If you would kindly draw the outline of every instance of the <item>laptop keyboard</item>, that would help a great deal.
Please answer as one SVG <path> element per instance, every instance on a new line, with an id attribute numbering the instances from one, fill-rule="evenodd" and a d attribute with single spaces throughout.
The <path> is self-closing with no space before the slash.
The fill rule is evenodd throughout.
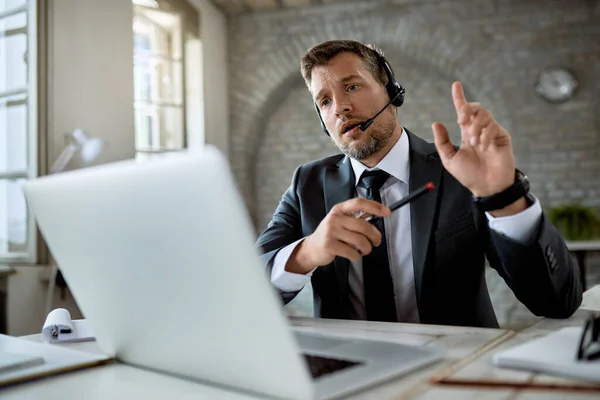
<path id="1" fill-rule="evenodd" d="M 345 360 L 329 358 L 318 356 L 313 355 L 303 354 L 314 380 L 322 376 L 351 367 L 362 364 L 361 362 L 357 362 Z"/>

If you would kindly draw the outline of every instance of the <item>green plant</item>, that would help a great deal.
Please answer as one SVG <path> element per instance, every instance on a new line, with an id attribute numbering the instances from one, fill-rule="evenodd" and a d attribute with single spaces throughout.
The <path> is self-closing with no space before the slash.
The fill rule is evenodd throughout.
<path id="1" fill-rule="evenodd" d="M 557 206 L 550 209 L 548 215 L 550 220 L 566 240 L 589 240 L 597 237 L 600 233 L 600 221 L 595 212 L 591 207 L 578 204 L 564 204 L 566 205 Z"/>

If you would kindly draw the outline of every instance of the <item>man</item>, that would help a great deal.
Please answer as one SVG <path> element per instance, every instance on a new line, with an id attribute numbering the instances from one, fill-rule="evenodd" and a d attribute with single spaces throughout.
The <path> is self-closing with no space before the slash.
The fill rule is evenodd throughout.
<path id="1" fill-rule="evenodd" d="M 379 50 L 353 41 L 329 41 L 311 48 L 301 60 L 302 74 L 313 98 L 323 128 L 343 154 L 314 161 L 298 167 L 270 223 L 257 242 L 272 282 L 287 304 L 310 280 L 314 289 L 314 317 L 492 327 L 499 326 L 486 288 L 484 271 L 485 256 L 519 299 L 535 315 L 556 318 L 568 318 L 582 302 L 582 286 L 579 271 L 563 240 L 544 214 L 538 201 L 529 192 L 527 179 L 516 169 L 510 135 L 481 104 L 466 101 L 460 82 L 453 83 L 452 94 L 462 138 L 460 149 L 451 145 L 446 127 L 439 123 L 433 123 L 434 145 L 419 138 L 400 125 L 396 113 L 404 98 L 404 89 L 398 84 Z M 435 190 L 392 213 L 387 206 L 428 182 L 434 183 Z M 364 216 L 378 216 L 374 222 L 367 222 Z"/>

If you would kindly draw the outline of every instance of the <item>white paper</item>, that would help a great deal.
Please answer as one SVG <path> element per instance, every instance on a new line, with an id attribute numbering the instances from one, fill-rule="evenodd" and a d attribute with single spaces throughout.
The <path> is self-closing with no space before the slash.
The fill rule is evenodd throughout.
<path id="1" fill-rule="evenodd" d="M 63 346 L 51 345 L 47 343 L 34 341 L 27 339 L 0 334 L 0 358 L 4 352 L 23 355 L 34 358 L 42 358 L 44 362 L 37 365 L 30 365 L 25 368 L 14 368 L 6 371 L 0 374 L 0 398 L 4 399 L 2 387 L 6 385 L 10 385 L 15 383 L 37 378 L 45 377 L 52 374 L 74 370 L 86 367 L 92 367 L 112 360 L 114 356 L 106 354 L 92 353 Z M 35 396 L 42 400 L 46 398 L 62 398 L 68 400 L 72 397 L 68 391 L 62 391 L 59 389 L 57 393 L 49 392 L 47 396 Z"/>
<path id="2" fill-rule="evenodd" d="M 69 311 L 63 308 L 59 308 L 50 312 L 47 317 L 42 330 L 42 336 L 43 340 L 49 343 L 59 343 L 78 342 L 95 340 L 95 336 L 89 324 L 86 320 L 72 320 Z"/>
<path id="3" fill-rule="evenodd" d="M 29 367 L 45 363 L 43 357 L 27 354 L 21 353 L 0 351 L 0 374 L 7 372 L 11 372 L 15 370 Z"/>
<path id="4" fill-rule="evenodd" d="M 578 327 L 563 328 L 544 337 L 535 339 L 500 352 L 493 355 L 493 361 L 497 366 L 545 373 L 570 378 L 596 382 L 600 382 L 600 360 L 588 361 L 578 361 L 576 355 L 583 328 Z"/>

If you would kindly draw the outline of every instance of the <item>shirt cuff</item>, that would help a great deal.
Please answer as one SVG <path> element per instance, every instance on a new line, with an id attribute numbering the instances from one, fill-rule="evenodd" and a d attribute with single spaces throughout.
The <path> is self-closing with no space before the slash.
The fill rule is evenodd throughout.
<path id="1" fill-rule="evenodd" d="M 487 212 L 485 213 L 489 222 L 489 227 L 498 233 L 503 235 L 518 242 L 525 243 L 530 242 L 536 232 L 542 216 L 542 209 L 540 203 L 534 195 L 534 203 L 526 209 L 516 214 L 502 217 L 494 217 Z"/>
<path id="2" fill-rule="evenodd" d="M 298 274 L 289 272 L 285 270 L 285 267 L 289 258 L 296 247 L 305 238 L 303 238 L 283 248 L 276 254 L 273 265 L 271 275 L 271 283 L 278 289 L 285 292 L 292 292 L 299 291 L 310 281 L 312 274 L 316 268 L 305 274 Z"/>

